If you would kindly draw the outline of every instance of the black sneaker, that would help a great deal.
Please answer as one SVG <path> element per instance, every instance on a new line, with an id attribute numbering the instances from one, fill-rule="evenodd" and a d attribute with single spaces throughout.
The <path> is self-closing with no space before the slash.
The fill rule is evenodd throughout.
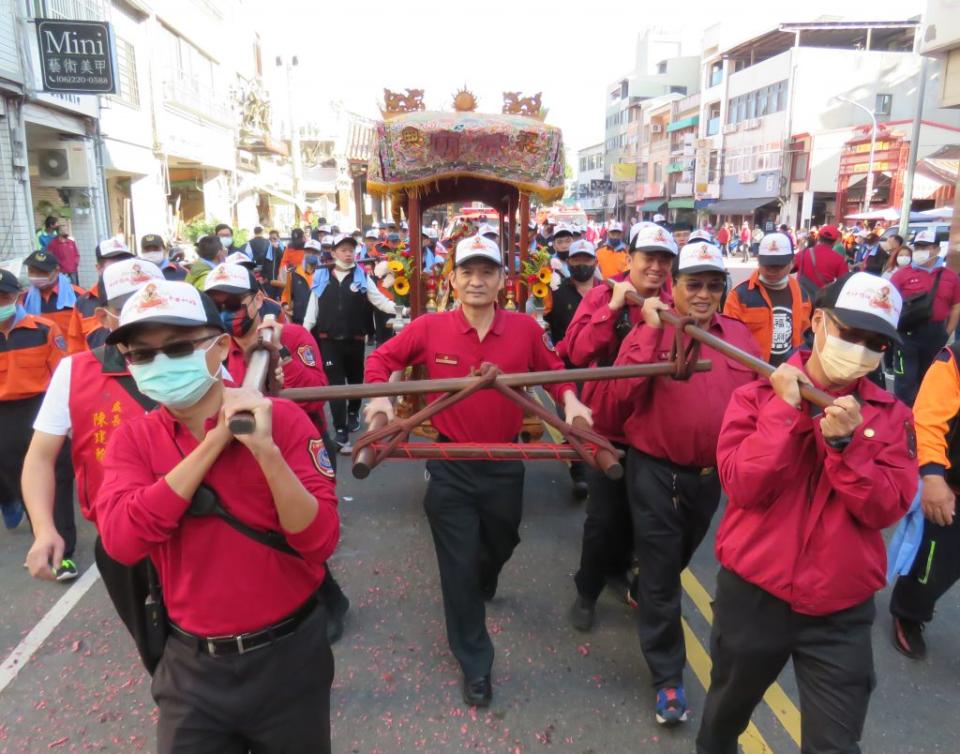
<path id="1" fill-rule="evenodd" d="M 357 432 L 361 429 L 361 422 L 360 417 L 358 413 L 350 413 L 348 417 L 348 432 L 352 433 Z"/>
<path id="2" fill-rule="evenodd" d="M 919 660 L 925 659 L 927 650 L 923 635 L 924 623 L 905 619 L 894 616 L 892 623 L 892 636 L 894 648 L 910 659 Z"/>
<path id="3" fill-rule="evenodd" d="M 352 452 L 352 447 L 347 430 L 345 429 L 338 429 L 335 433 L 335 442 L 338 448 L 338 452 L 342 454 L 347 455 Z"/>
<path id="4" fill-rule="evenodd" d="M 66 558 L 61 561 L 60 565 L 56 570 L 56 580 L 60 582 L 72 581 L 78 577 L 78 570 L 75 563 L 72 559 Z"/>
<path id="5" fill-rule="evenodd" d="M 578 594 L 577 598 L 571 607 L 569 613 L 569 620 L 574 629 L 581 632 L 586 632 L 591 630 L 594 622 L 595 616 L 596 601 L 584 597 Z"/>
<path id="6" fill-rule="evenodd" d="M 490 674 L 479 678 L 471 680 L 464 677 L 463 684 L 463 699 L 466 704 L 470 706 L 483 707 L 488 707 L 492 699 L 492 686 Z"/>

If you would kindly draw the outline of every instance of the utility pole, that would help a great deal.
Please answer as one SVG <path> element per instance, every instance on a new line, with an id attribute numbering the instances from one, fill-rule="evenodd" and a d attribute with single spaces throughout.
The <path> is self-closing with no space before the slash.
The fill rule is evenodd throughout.
<path id="1" fill-rule="evenodd" d="M 922 57 L 917 90 L 917 104 L 913 121 L 907 169 L 904 179 L 903 201 L 900 218 L 899 235 L 907 239 L 909 231 L 909 223 L 912 200 L 914 176 L 916 167 L 922 122 L 922 117 L 929 61 L 928 57 Z"/>

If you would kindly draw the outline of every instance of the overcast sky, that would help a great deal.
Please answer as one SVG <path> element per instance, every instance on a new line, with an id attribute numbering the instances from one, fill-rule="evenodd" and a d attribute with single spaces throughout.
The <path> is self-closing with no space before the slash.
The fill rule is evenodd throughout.
<path id="1" fill-rule="evenodd" d="M 480 112 L 500 112 L 503 91 L 543 92 L 543 105 L 549 109 L 547 121 L 563 129 L 568 158 L 572 163 L 576 150 L 603 140 L 606 85 L 632 70 L 637 33 L 647 25 L 681 29 L 690 54 L 698 54 L 703 29 L 719 21 L 747 34 L 781 22 L 813 21 L 821 14 L 865 20 L 901 20 L 922 13 L 923 0 L 871 0 L 868 11 L 863 0 L 806 0 L 802 3 L 689 0 L 652 2 L 648 0 L 543 3 L 529 0 L 490 0 L 460 3 L 449 0 L 424 0 L 321 3 L 314 0 L 254 0 L 263 6 L 265 23 L 277 24 L 269 30 L 286 40 L 286 50 L 301 57 L 298 91 L 310 90 L 314 96 L 297 99 L 303 104 L 302 119 L 309 120 L 312 107 L 322 112 L 334 98 L 360 114 L 378 118 L 384 86 L 399 92 L 408 87 L 425 89 L 426 108 L 451 110 L 452 94 L 464 84 L 478 96 Z M 288 12 L 276 12 L 285 4 Z"/>

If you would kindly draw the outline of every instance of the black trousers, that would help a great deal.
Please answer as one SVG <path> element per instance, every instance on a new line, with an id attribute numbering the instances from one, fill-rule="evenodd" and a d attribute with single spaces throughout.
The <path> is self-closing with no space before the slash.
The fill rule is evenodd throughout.
<path id="1" fill-rule="evenodd" d="M 942 322 L 929 322 L 914 329 L 910 332 L 903 334 L 903 341 L 895 358 L 895 368 L 894 391 L 896 396 L 909 406 L 913 405 L 923 377 L 937 355 L 947 342 L 946 323 Z"/>
<path id="2" fill-rule="evenodd" d="M 0 503 L 5 504 L 22 500 L 21 481 L 23 462 L 33 434 L 32 426 L 43 398 L 42 394 L 31 398 L 0 402 L 0 484 Z M 58 532 L 65 542 L 64 558 L 71 558 L 76 548 L 76 529 L 74 509 L 74 475 L 71 457 L 71 443 L 67 438 L 55 462 L 54 522 Z"/>
<path id="3" fill-rule="evenodd" d="M 800 696 L 801 726 L 801 750 L 803 754 L 857 754 L 870 696 L 875 684 L 871 637 L 875 608 L 873 598 L 840 612 L 822 616 L 806 616 L 792 611 L 787 603 L 745 581 L 731 571 L 722 569 L 718 575 L 711 642 L 712 672 L 697 742 L 697 754 L 737 754 L 737 739 L 746 728 L 753 711 L 788 661 L 792 657 Z"/>
<path id="4" fill-rule="evenodd" d="M 334 659 L 326 638 L 325 611 L 317 608 L 295 633 L 268 646 L 239 656 L 211 656 L 200 652 L 196 647 L 170 635 L 150 689 L 159 708 L 158 754 L 327 754 L 331 751 L 330 730 L 330 692 L 334 674 Z"/>
<path id="5" fill-rule="evenodd" d="M 431 460 L 426 465 L 430 478 L 423 504 L 431 528 L 438 562 L 449 646 L 467 678 L 474 679 L 490 674 L 495 650 L 486 628 L 484 595 L 490 596 L 495 590 L 500 572 L 520 540 L 519 527 L 521 521 L 524 467 L 520 461 L 486 461 L 456 462 Z"/>
<path id="6" fill-rule="evenodd" d="M 922 542 L 910 574 L 898 578 L 891 598 L 890 611 L 896 617 L 924 623 L 932 620 L 937 600 L 951 588 L 960 578 L 960 518 L 955 518 L 949 526 L 940 526 L 925 519 Z"/>
<path id="7" fill-rule="evenodd" d="M 578 593 L 586 599 L 594 600 L 598 598 L 610 576 L 625 574 L 630 565 L 633 547 L 633 535 L 626 483 L 623 479 L 616 481 L 609 478 L 599 470 L 587 466 L 586 477 L 589 487 L 589 495 L 586 505 L 586 516 L 583 527 L 580 566 L 574 578 Z"/>
<path id="8" fill-rule="evenodd" d="M 681 620 L 681 574 L 705 536 L 718 505 L 721 491 L 718 476 L 715 469 L 703 474 L 699 468 L 681 467 L 630 448 L 627 458 L 626 483 L 633 530 L 635 556 L 639 570 L 636 619 L 642 651 L 649 667 L 655 689 L 681 685 L 686 662 L 685 644 Z"/>
<path id="9" fill-rule="evenodd" d="M 336 340 L 322 337 L 319 341 L 325 372 L 330 385 L 362 384 L 364 372 L 364 341 L 355 339 Z M 330 400 L 329 403 L 335 431 L 347 430 L 347 400 Z M 349 400 L 349 410 L 351 414 L 360 413 L 361 399 Z"/>
<path id="10" fill-rule="evenodd" d="M 395 317 L 395 315 L 383 312 L 378 309 L 374 309 L 373 314 L 375 330 L 375 342 L 378 347 L 394 336 L 393 328 L 387 326 L 387 322 Z"/>

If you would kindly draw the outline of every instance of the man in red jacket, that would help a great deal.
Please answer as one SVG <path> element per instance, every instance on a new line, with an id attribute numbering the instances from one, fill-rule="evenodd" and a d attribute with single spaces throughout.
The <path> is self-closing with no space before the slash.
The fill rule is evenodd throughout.
<path id="1" fill-rule="evenodd" d="M 735 389 L 755 379 L 753 371 L 707 347 L 701 348 L 702 357 L 713 361 L 712 371 L 692 374 L 686 381 L 665 377 L 629 379 L 603 383 L 620 405 L 624 431 L 629 445 L 625 478 L 638 572 L 636 621 L 642 649 L 656 694 L 656 720 L 663 725 L 676 725 L 688 718 L 683 682 L 685 651 L 681 614 L 681 573 L 705 536 L 720 499 L 720 485 L 716 470 L 716 441 L 727 403 Z M 673 296 L 676 312 L 717 336 L 751 354 L 760 355 L 750 331 L 740 321 L 718 314 L 725 287 L 725 269 L 720 248 L 702 241 L 685 246 L 679 253 L 674 279 Z M 623 341 L 615 365 L 632 365 L 668 360 L 676 329 L 661 322 L 660 311 L 670 307 L 655 296 L 646 299 L 642 308 L 644 322 L 632 330 Z"/>
<path id="2" fill-rule="evenodd" d="M 671 234 L 660 226 L 651 223 L 640 226 L 631 236 L 627 271 L 614 278 L 617 282 L 612 290 L 606 285 L 599 285 L 588 292 L 580 303 L 563 339 L 557 346 L 558 354 L 577 367 L 612 365 L 623 340 L 633 327 L 643 321 L 641 308 L 625 299 L 628 292 L 635 292 L 645 297 L 658 296 L 665 302 L 670 303 L 670 270 L 678 252 Z M 594 622 L 596 602 L 609 579 L 624 575 L 630 566 L 633 539 L 625 480 L 609 480 L 601 471 L 588 468 L 586 477 L 589 489 L 581 548 L 580 566 L 574 579 L 578 594 L 569 612 L 570 623 L 579 631 L 590 631 Z M 593 411 L 594 429 L 626 453 L 627 443 L 623 428 L 623 409 L 609 391 L 601 389 L 601 382 L 585 382 L 581 398 Z"/>
<path id="3" fill-rule="evenodd" d="M 316 427 L 299 407 L 288 401 L 263 397 L 251 390 L 226 388 L 219 373 L 231 346 L 215 304 L 189 283 L 160 280 L 145 284 L 123 305 L 119 326 L 107 339 L 122 351 L 138 389 L 161 407 L 120 425 L 108 441 L 102 485 L 93 507 L 105 551 L 117 561 L 131 565 L 148 556 L 159 577 L 169 628 L 151 690 L 159 708 L 158 754 L 253 751 L 326 754 L 331 752 L 329 706 L 334 667 L 317 592 L 325 576 L 324 564 L 337 544 L 339 528 L 334 481 L 321 454 L 323 445 Z M 240 410 L 254 414 L 255 431 L 233 436 L 228 419 Z"/>
<path id="4" fill-rule="evenodd" d="M 716 537 L 716 553 L 720 562 L 711 645 L 713 669 L 697 744 L 697 754 L 734 754 L 754 708 L 792 657 L 801 700 L 803 752 L 856 754 L 875 678 L 871 642 L 875 592 L 884 587 L 886 559 L 882 530 L 899 520 L 907 511 L 917 488 L 918 469 L 916 439 L 910 409 L 865 377 L 879 365 L 884 350 L 900 339 L 896 331 L 903 300 L 887 280 L 859 271 L 836 281 L 826 292 L 812 319 L 814 349 L 797 353 L 766 381 L 755 382 L 736 391 L 726 411 L 717 450 L 720 478 L 729 500 Z M 837 398 L 823 412 L 800 398 L 800 384 L 811 384 Z"/>
<path id="5" fill-rule="evenodd" d="M 60 219 L 57 224 L 57 236 L 47 243 L 46 251 L 53 255 L 58 261 L 61 272 L 69 277 L 74 284 L 78 284 L 78 269 L 80 258 L 79 250 L 75 242 L 69 235 L 69 226 L 67 221 Z"/>
<path id="6" fill-rule="evenodd" d="M 793 270 L 798 273 L 798 280 L 811 297 L 815 297 L 816 291 L 828 285 L 849 272 L 845 257 L 834 251 L 833 246 L 839 238 L 839 232 L 836 227 L 827 225 L 820 228 L 816 245 L 802 250 L 795 256 Z"/>

